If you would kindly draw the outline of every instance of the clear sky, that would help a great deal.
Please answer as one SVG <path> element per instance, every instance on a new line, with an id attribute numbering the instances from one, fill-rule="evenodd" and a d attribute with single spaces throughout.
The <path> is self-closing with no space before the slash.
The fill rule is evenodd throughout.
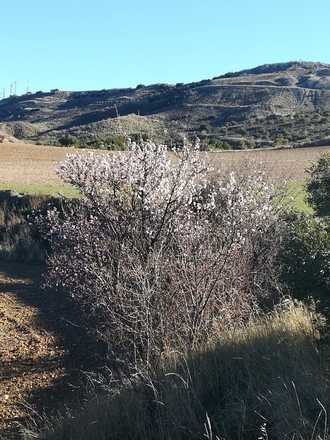
<path id="1" fill-rule="evenodd" d="M 68 90 L 83 90 L 135 86 L 140 83 L 147 84 L 160 82 L 169 83 L 198 81 L 224 73 L 267 63 L 295 60 L 321 61 L 330 63 L 330 0 L 120 0 L 1 0 L 0 15 L 1 66 L 0 71 L 0 94 L 4 86 L 9 92 L 9 84 L 17 80 L 17 93 L 26 91 L 28 81 L 32 91 L 56 88 Z"/>

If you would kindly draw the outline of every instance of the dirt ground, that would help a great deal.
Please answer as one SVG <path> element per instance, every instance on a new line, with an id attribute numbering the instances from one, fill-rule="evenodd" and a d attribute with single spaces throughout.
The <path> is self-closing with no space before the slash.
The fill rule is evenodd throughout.
<path id="1" fill-rule="evenodd" d="M 19 438 L 20 426 L 28 424 L 30 418 L 36 420 L 49 408 L 56 408 L 56 402 L 62 401 L 62 408 L 66 400 L 70 401 L 74 396 L 74 389 L 68 385 L 75 381 L 75 374 L 78 370 L 73 364 L 70 355 L 70 345 L 66 344 L 58 330 L 60 321 L 63 317 L 55 302 L 47 298 L 45 293 L 39 287 L 41 268 L 36 266 L 0 262 L 0 438 L 7 439 Z"/>
<path id="2" fill-rule="evenodd" d="M 58 162 L 64 159 L 67 154 L 76 151 L 72 148 L 56 147 L 33 145 L 22 143 L 0 143 L 0 183 L 23 183 L 27 184 L 32 183 L 48 183 L 60 181 L 55 172 L 55 167 Z"/>
<path id="3" fill-rule="evenodd" d="M 55 172 L 56 163 L 63 160 L 67 153 L 78 152 L 86 152 L 86 150 L 79 150 L 72 148 L 56 147 L 33 145 L 22 143 L 2 143 L 0 146 L 0 183 L 12 184 L 38 184 L 61 183 Z M 230 152 L 215 152 L 203 153 L 207 158 L 215 169 L 226 170 L 248 168 L 252 166 L 261 166 L 270 176 L 295 180 L 302 180 L 305 175 L 305 169 L 314 161 L 318 158 L 321 152 L 330 151 L 330 147 L 308 147 L 310 148 L 274 150 L 254 150 Z"/>
<path id="4" fill-rule="evenodd" d="M 311 163 L 316 161 L 319 157 L 321 153 L 330 152 L 330 147 L 307 147 L 309 148 L 289 149 L 275 149 L 253 150 L 215 152 L 210 152 L 206 153 L 211 165 L 216 170 L 224 171 L 233 170 L 239 173 L 244 172 L 250 173 L 253 168 L 260 169 L 273 179 L 278 180 L 283 180 L 302 181 L 306 176 L 306 168 L 310 167 Z"/>

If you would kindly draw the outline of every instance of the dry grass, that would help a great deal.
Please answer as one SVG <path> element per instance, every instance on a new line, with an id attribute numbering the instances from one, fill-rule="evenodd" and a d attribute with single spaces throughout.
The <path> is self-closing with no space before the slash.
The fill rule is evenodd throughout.
<path id="1" fill-rule="evenodd" d="M 329 435 L 327 420 L 329 409 L 329 387 L 322 364 L 322 357 L 316 347 L 318 333 L 315 324 L 318 317 L 304 306 L 289 303 L 287 307 L 237 332 L 221 334 L 207 347 L 202 347 L 194 353 L 182 355 L 174 354 L 165 362 L 163 370 L 148 378 L 143 378 L 140 385 L 122 391 L 119 395 L 95 398 L 87 406 L 82 415 L 71 415 L 50 424 L 46 433 L 40 437 L 48 440 L 109 439 L 164 439 L 181 440 L 186 439 L 247 440 L 266 439 L 281 440 L 327 440 Z"/>
<path id="2" fill-rule="evenodd" d="M 31 261 L 38 262 L 43 261 L 45 255 L 41 245 L 40 239 L 36 237 L 31 226 L 28 221 L 28 215 L 35 209 L 40 209 L 49 199 L 45 197 L 37 196 L 27 196 L 17 199 L 0 200 L 0 260 Z"/>
<path id="3" fill-rule="evenodd" d="M 234 151 L 214 152 L 210 152 L 206 153 L 210 159 L 210 162 L 215 169 L 226 172 L 229 170 L 237 171 L 246 170 L 247 172 L 253 168 L 258 167 L 267 173 L 270 178 L 278 180 L 287 179 L 285 180 L 302 181 L 306 176 L 306 170 L 311 164 L 317 160 L 322 152 L 330 151 L 330 147 L 308 147 L 310 148 L 288 149 L 275 149 Z"/>
<path id="4" fill-rule="evenodd" d="M 56 163 L 64 159 L 66 153 L 79 152 L 83 151 L 71 148 L 31 145 L 23 143 L 2 143 L 0 147 L 0 189 L 15 189 L 22 192 L 52 194 L 60 192 L 70 195 L 71 189 L 60 181 L 55 172 Z M 214 152 L 206 153 L 213 167 L 222 171 L 235 170 L 248 170 L 252 167 L 259 166 L 267 172 L 271 178 L 294 180 L 303 180 L 305 176 L 305 168 L 318 158 L 321 152 L 330 150 L 330 147 L 314 147 L 310 148 L 278 150 L 257 150 L 229 152 Z"/>
<path id="5" fill-rule="evenodd" d="M 283 310 L 238 332 L 216 335 L 207 347 L 202 347 L 194 353 L 169 356 L 161 371 L 115 396 L 95 397 L 87 406 L 83 414 L 71 415 L 49 425 L 49 429 L 44 436 L 47 440 L 108 439 L 166 439 L 179 440 L 196 438 L 238 440 L 275 439 L 324 440 L 328 438 L 326 419 L 329 412 L 329 382 L 322 365 L 323 359 L 316 347 L 318 335 L 314 323 L 316 316 L 302 306 L 290 308 Z M 43 189 L 50 185 L 62 192 L 61 184 L 54 171 L 54 167 L 68 152 L 81 151 L 67 148 L 16 144 L 0 144 L 0 187 L 4 188 Z M 214 167 L 226 171 L 233 169 L 248 170 L 257 163 L 273 177 L 279 179 L 304 180 L 305 168 L 320 155 L 321 148 L 309 148 L 298 150 L 283 150 L 207 153 Z M 0 225 L 11 225 L 13 232 L 20 224 L 20 216 L 16 214 L 6 220 L 6 212 L 4 208 L 0 213 Z M 4 256 L 17 252 L 21 255 L 22 251 L 18 243 L 7 240 L 3 249 Z"/>
<path id="6" fill-rule="evenodd" d="M 70 148 L 65 148 L 31 145 L 21 143 L 4 143 L 0 145 L 0 183 L 22 183 L 26 184 L 35 183 L 41 183 L 60 182 L 54 171 L 55 164 L 64 158 L 67 153 L 74 150 Z"/>
<path id="7" fill-rule="evenodd" d="M 77 151 L 72 148 L 64 148 L 32 145 L 21 143 L 4 143 L 0 145 L 0 189 L 13 189 L 19 192 L 34 194 L 48 194 L 63 193 L 70 196 L 74 193 L 68 185 L 64 185 L 55 173 L 55 167 L 58 162 L 64 159 L 65 155 L 70 152 Z"/>

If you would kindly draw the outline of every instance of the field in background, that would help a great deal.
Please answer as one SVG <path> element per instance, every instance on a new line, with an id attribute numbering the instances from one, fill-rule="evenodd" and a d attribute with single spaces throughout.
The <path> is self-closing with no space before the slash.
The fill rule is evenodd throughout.
<path id="1" fill-rule="evenodd" d="M 21 143 L 2 143 L 0 147 L 0 190 L 12 189 L 22 193 L 37 194 L 49 194 L 53 195 L 60 193 L 70 197 L 78 193 L 70 186 L 62 183 L 55 173 L 56 164 L 64 158 L 69 153 L 87 151 L 71 148 L 32 145 Z M 201 153 L 206 156 L 212 168 L 225 172 L 231 171 L 248 172 L 253 168 L 260 168 L 273 179 L 280 181 L 287 180 L 297 182 L 292 187 L 300 205 L 303 200 L 303 192 L 301 184 L 306 176 L 305 169 L 319 157 L 320 153 L 330 151 L 330 147 L 313 147 L 309 148 L 274 150 L 256 150 Z"/>
<path id="2" fill-rule="evenodd" d="M 0 190 L 4 190 L 9 189 L 24 193 L 33 194 L 55 195 L 56 193 L 60 193 L 69 196 L 76 194 L 75 190 L 71 187 L 62 183 L 55 173 L 56 164 L 64 158 L 68 154 L 77 151 L 72 148 L 60 148 L 56 147 L 32 145 L 21 143 L 4 143 L 0 145 Z"/>
<path id="3" fill-rule="evenodd" d="M 252 150 L 213 152 L 206 153 L 211 163 L 215 169 L 224 170 L 239 170 L 239 172 L 249 172 L 252 167 L 258 168 L 264 171 L 272 179 L 283 181 L 283 179 L 294 181 L 303 181 L 306 176 L 305 170 L 315 161 L 319 158 L 320 154 L 324 152 L 330 152 L 330 146 L 328 147 L 313 147 L 294 149 L 274 149 Z"/>

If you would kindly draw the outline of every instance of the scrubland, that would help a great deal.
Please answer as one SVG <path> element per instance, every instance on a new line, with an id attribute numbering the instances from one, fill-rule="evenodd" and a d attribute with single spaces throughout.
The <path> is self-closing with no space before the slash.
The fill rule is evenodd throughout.
<path id="1" fill-rule="evenodd" d="M 57 405 L 58 413 L 31 411 L 30 422 L 22 421 L 17 438 L 65 439 L 174 439 L 257 440 L 278 439 L 329 440 L 329 349 L 327 319 L 327 307 L 329 234 L 327 217 L 318 217 L 317 206 L 308 206 L 303 181 L 309 176 L 305 169 L 317 160 L 324 148 L 238 152 L 204 153 L 188 150 L 170 165 L 164 151 L 151 143 L 145 143 L 122 155 L 96 154 L 89 158 L 73 155 L 62 164 L 59 178 L 53 171 L 54 164 L 75 150 L 39 146 L 9 145 L 0 150 L 1 187 L 5 189 L 33 188 L 32 193 L 66 193 L 80 197 L 71 199 L 34 196 L 1 202 L 0 215 L 1 236 L 0 255 L 2 260 L 46 264 L 43 295 L 55 295 L 64 303 L 73 308 L 76 318 L 70 318 L 70 328 L 86 332 L 89 342 L 80 346 L 80 364 L 85 352 L 95 357 L 95 365 L 76 367 L 84 371 L 79 387 L 87 392 L 73 405 Z M 219 178 L 203 181 L 204 160 L 212 164 Z M 284 179 L 289 182 L 289 193 L 297 200 L 294 207 L 280 187 Z M 308 291 L 299 295 L 302 272 L 309 278 Z M 45 182 L 55 185 L 45 191 Z"/>

